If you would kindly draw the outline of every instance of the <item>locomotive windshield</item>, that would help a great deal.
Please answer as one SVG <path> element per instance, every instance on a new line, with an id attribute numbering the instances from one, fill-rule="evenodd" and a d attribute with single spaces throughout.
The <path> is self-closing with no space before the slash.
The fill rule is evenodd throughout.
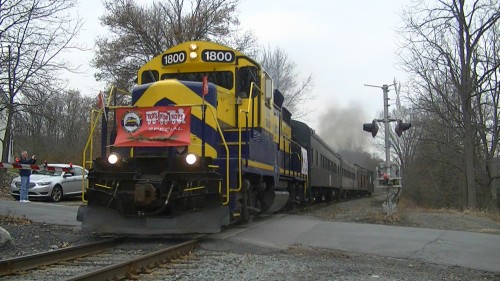
<path id="1" fill-rule="evenodd" d="M 184 81 L 188 81 L 201 82 L 203 81 L 203 76 L 208 76 L 208 81 L 217 85 L 223 87 L 227 89 L 232 89 L 234 84 L 233 83 L 233 73 L 229 71 L 220 71 L 218 72 L 201 72 L 179 73 L 166 73 L 161 76 L 161 80 L 168 79 L 176 79 Z"/>

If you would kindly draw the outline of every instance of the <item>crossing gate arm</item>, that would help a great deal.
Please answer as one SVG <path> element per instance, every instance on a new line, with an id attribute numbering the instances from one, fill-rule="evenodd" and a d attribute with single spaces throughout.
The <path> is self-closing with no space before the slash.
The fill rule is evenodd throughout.
<path id="1" fill-rule="evenodd" d="M 51 166 L 47 164 L 35 165 L 37 164 L 30 164 L 10 163 L 4 163 L 0 162 L 0 169 L 3 168 L 25 169 L 44 171 L 42 170 L 49 171 L 58 171 L 71 172 L 74 170 L 71 164 L 68 164 L 68 167 L 57 167 Z"/>

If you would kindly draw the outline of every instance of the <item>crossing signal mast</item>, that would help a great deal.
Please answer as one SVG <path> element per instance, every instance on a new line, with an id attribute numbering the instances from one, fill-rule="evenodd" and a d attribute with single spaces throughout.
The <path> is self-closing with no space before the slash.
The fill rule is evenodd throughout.
<path id="1" fill-rule="evenodd" d="M 382 88 L 383 92 L 384 106 L 384 115 L 383 119 L 375 119 L 370 123 L 363 123 L 363 130 L 371 133 L 373 138 L 377 135 L 379 128 L 378 123 L 384 123 L 385 135 L 385 162 L 379 164 L 377 168 L 377 179 L 376 183 L 378 188 L 386 188 L 387 200 L 383 205 L 384 214 L 390 214 L 395 211 L 396 205 L 399 199 L 399 194 L 402 187 L 401 182 L 400 166 L 390 161 L 390 148 L 391 144 L 389 130 L 389 126 L 391 122 L 396 122 L 395 132 L 400 138 L 403 132 L 407 130 L 411 127 L 411 123 L 406 123 L 399 119 L 389 118 L 389 100 L 388 95 L 390 86 L 396 86 L 396 81 L 393 84 L 380 86 L 370 85 L 365 84 L 365 86 L 372 87 Z M 398 94 L 398 104 L 399 102 L 399 91 Z"/>

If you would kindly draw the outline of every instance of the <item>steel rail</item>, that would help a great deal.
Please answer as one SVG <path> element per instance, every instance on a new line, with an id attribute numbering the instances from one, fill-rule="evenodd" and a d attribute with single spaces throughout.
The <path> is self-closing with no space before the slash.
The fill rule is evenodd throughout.
<path id="1" fill-rule="evenodd" d="M 63 261 L 89 255 L 112 247 L 120 243 L 123 237 L 118 237 L 90 243 L 64 248 L 57 250 L 8 259 L 0 261 L 0 276 L 10 275 L 20 271 L 33 269 L 41 266 L 53 264 Z"/>
<path id="2" fill-rule="evenodd" d="M 139 257 L 131 260 L 101 268 L 94 271 L 78 275 L 66 280 L 67 281 L 74 281 L 76 280 L 80 281 L 87 280 L 91 281 L 100 280 L 119 280 L 127 278 L 144 271 L 148 268 L 157 266 L 157 265 L 173 259 L 181 255 L 189 252 L 196 247 L 200 239 L 194 239 L 186 242 Z"/>

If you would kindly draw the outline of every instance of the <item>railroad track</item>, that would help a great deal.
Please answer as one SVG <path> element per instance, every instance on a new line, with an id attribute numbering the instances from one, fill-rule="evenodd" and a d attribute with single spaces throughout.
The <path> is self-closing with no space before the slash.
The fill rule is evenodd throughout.
<path id="1" fill-rule="evenodd" d="M 155 268 L 159 268 L 166 263 L 190 252 L 198 243 L 200 238 L 182 242 L 169 240 L 147 239 L 114 238 L 105 240 L 43 253 L 14 258 L 0 261 L 0 275 L 3 280 L 122 280 L 128 278 L 134 279 L 136 275 L 149 272 Z"/>
<path id="2" fill-rule="evenodd" d="M 85 244 L 71 247 L 63 248 L 58 250 L 41 253 L 19 257 L 9 259 L 0 261 L 0 276 L 9 275 L 30 270 L 35 268 L 58 263 L 64 261 L 73 259 L 97 253 L 116 245 L 123 239 L 121 238 L 114 238 Z"/>
<path id="3" fill-rule="evenodd" d="M 4 280 L 110 280 L 135 279 L 138 274 L 154 272 L 156 276 L 161 276 L 172 268 L 164 265 L 170 261 L 188 253 L 195 247 L 201 238 L 180 243 L 172 241 L 158 240 L 139 240 L 131 241 L 127 238 L 121 237 L 65 248 L 58 250 L 0 261 L 0 277 Z M 286 213 L 309 211 L 313 208 L 320 208 L 326 205 L 370 198 L 368 197 L 356 197 L 337 201 L 316 203 L 310 206 Z M 148 274 L 144 274 L 139 279 L 149 278 Z M 383 193 L 378 193 L 375 197 L 382 197 Z"/>

